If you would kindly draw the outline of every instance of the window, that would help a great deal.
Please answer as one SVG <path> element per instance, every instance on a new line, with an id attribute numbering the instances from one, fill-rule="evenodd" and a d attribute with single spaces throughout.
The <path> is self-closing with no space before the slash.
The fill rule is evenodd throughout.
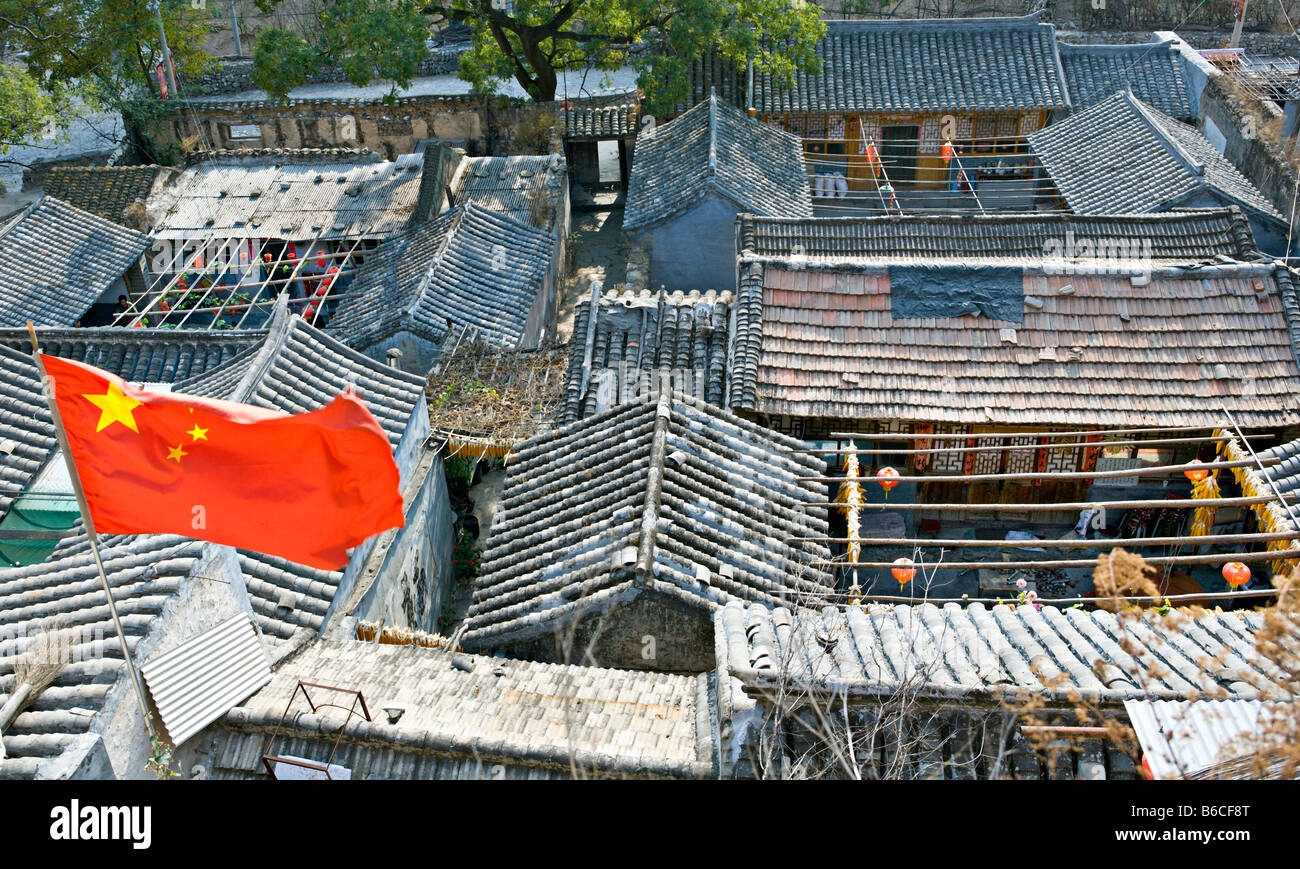
<path id="1" fill-rule="evenodd" d="M 253 124 L 245 125 L 230 125 L 228 137 L 232 140 L 261 140 L 262 133 L 259 125 Z"/>

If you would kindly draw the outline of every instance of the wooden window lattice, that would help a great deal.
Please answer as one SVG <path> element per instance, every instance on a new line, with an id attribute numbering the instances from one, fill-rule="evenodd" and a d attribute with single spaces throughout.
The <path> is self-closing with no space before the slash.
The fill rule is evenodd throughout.
<path id="1" fill-rule="evenodd" d="M 920 124 L 918 148 L 918 153 L 925 155 L 937 154 L 940 150 L 940 120 L 936 118 L 925 118 Z"/>

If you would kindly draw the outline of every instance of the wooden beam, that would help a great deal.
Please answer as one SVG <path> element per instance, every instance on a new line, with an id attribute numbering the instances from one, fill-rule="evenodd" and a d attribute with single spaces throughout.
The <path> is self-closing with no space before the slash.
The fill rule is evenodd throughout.
<path id="1" fill-rule="evenodd" d="M 1197 499 L 1105 501 L 1090 502 L 1040 503 L 982 503 L 911 503 L 867 502 L 857 505 L 861 509 L 900 510 L 925 510 L 959 512 L 1031 512 L 1074 511 L 1103 508 L 1110 509 L 1164 508 L 1181 509 L 1192 509 L 1202 507 L 1246 506 L 1279 501 L 1294 501 L 1300 494 L 1292 492 L 1283 494 L 1280 500 L 1272 495 Z M 841 502 L 814 502 L 803 505 L 809 508 L 845 508 L 845 504 Z"/>
<path id="2" fill-rule="evenodd" d="M 932 569 L 961 570 L 984 569 L 1006 571 L 1014 570 L 1054 568 L 1058 569 L 1096 567 L 1099 559 L 1077 559 L 1072 560 L 1008 562 L 1004 561 L 916 563 L 912 566 L 919 570 Z M 1235 561 L 1252 562 L 1300 558 L 1300 549 L 1248 553 L 1153 557 L 1144 559 L 1145 563 L 1151 565 L 1222 564 Z M 806 563 L 815 566 L 832 566 L 863 569 L 889 569 L 898 566 L 893 562 L 854 562 L 818 559 Z"/>
<path id="3" fill-rule="evenodd" d="M 1180 473 L 1190 470 L 1207 470 L 1257 466 L 1256 460 L 1244 460 L 1178 464 L 1104 471 L 1040 472 L 1027 472 L 994 474 L 897 476 L 882 478 L 873 475 L 850 478 L 845 475 L 828 475 L 796 477 L 797 482 L 851 482 L 877 484 L 884 480 L 892 482 L 919 482 L 932 483 L 957 482 L 1058 480 L 1069 479 L 1105 479 Z M 1271 465 L 1281 463 L 1281 458 L 1258 459 L 1260 464 Z"/>
<path id="4" fill-rule="evenodd" d="M 1232 439 L 1232 435 L 1216 437 L 1211 436 L 1169 439 L 1106 441 L 1037 444 L 1010 444 L 990 446 L 960 447 L 946 447 L 922 449 L 901 448 L 891 449 L 812 449 L 803 451 L 815 455 L 888 455 L 907 454 L 911 455 L 980 452 L 1054 450 L 1077 449 L 1091 447 L 1174 445 L 1203 442 L 1220 442 Z M 1273 434 L 1250 435 L 1251 438 L 1273 438 Z M 924 440 L 930 436 L 917 434 L 911 439 Z"/>
<path id="5" fill-rule="evenodd" d="M 1084 437 L 1094 435 L 1138 435 L 1146 433 L 1197 432 L 1227 427 L 1216 423 L 1196 426 L 1114 429 L 1100 429 L 1072 431 L 1002 432 L 960 433 L 905 434 L 888 432 L 874 433 L 861 433 L 831 432 L 829 439 L 861 440 L 911 440 L 919 437 L 932 440 L 985 440 L 999 438 L 1030 437 Z"/>
<path id="6" fill-rule="evenodd" d="M 1169 537 L 1096 539 L 1028 540 L 933 539 L 915 538 L 867 538 L 795 537 L 785 538 L 785 542 L 858 543 L 863 546 L 900 546 L 956 548 L 1110 548 L 1121 546 L 1143 547 L 1187 544 L 1264 542 L 1300 539 L 1300 531 L 1292 532 L 1280 532 Z"/>
<path id="7" fill-rule="evenodd" d="M 1126 603 L 1181 603 L 1198 601 L 1270 597 L 1277 596 L 1280 590 L 1275 588 L 1213 593 L 1208 592 L 1163 596 L 1115 596 L 1060 598 L 1040 598 L 1035 602 L 1048 606 L 1058 607 L 1062 605 L 1095 605 L 1118 601 Z M 820 598 L 823 602 L 829 598 L 842 603 L 852 600 L 864 603 L 901 603 L 913 605 L 925 603 L 940 605 L 951 603 L 964 605 L 976 603 L 980 604 L 1005 605 L 1016 602 L 1011 597 L 995 598 L 970 597 L 946 598 L 924 596 L 914 597 L 899 595 L 854 594 L 837 592 L 832 595 L 804 592 L 785 591 L 785 595 Z"/>

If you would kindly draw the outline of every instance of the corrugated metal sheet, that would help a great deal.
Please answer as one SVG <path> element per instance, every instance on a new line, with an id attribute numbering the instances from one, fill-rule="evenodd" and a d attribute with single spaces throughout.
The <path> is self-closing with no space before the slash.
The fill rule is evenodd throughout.
<path id="1" fill-rule="evenodd" d="M 1245 754 L 1247 741 L 1256 731 L 1263 704 L 1253 700 L 1166 701 L 1127 700 L 1124 705 L 1153 776 L 1157 779 L 1178 779 L 1192 777 L 1226 761 Z"/>
<path id="2" fill-rule="evenodd" d="M 178 746 L 272 680 L 272 674 L 260 640 L 249 617 L 242 613 L 142 665 L 141 670 L 173 744 Z"/>

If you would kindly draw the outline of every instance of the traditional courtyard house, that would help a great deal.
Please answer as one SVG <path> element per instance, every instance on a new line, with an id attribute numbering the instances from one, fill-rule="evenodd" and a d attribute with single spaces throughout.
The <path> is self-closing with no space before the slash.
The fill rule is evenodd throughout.
<path id="1" fill-rule="evenodd" d="M 261 685 L 213 681 L 212 690 L 245 691 L 219 702 L 204 694 L 212 716 L 194 723 L 193 706 L 172 706 L 171 678 L 150 676 L 151 662 L 186 641 L 243 648 L 250 667 L 287 655 L 318 637 L 334 621 L 351 615 L 417 630 L 431 627 L 450 582 L 451 514 L 440 462 L 426 444 L 429 431 L 422 378 L 407 375 L 353 352 L 286 311 L 283 302 L 261 335 L 95 329 L 53 333 L 49 348 L 129 376 L 147 377 L 143 385 L 297 412 L 321 407 L 346 387 L 353 386 L 389 436 L 401 477 L 407 524 L 375 536 L 356 548 L 346 569 L 333 571 L 304 567 L 276 557 L 161 534 L 103 538 L 101 551 L 127 635 L 167 732 L 177 744 Z M 26 710 L 0 725 L 9 759 L 0 761 L 0 776 L 37 777 L 101 776 L 141 777 L 149 749 L 86 540 L 69 505 L 68 483 L 30 355 L 10 349 L 14 336 L 5 336 L 0 351 L 5 376 L 3 448 L 7 454 L 1 527 L 17 533 L 3 539 L 5 557 L 20 566 L 0 568 L 0 691 L 7 702 L 15 695 L 14 668 L 42 637 L 74 628 L 69 653 L 74 659 Z M 41 509 L 44 533 L 32 533 L 22 513 Z M 248 633 L 238 644 L 226 634 L 194 639 L 221 626 L 232 634 Z M 62 536 L 51 553 L 36 544 Z M 159 668 L 175 675 L 175 660 Z"/>
<path id="2" fill-rule="evenodd" d="M 823 463 L 798 452 L 796 443 L 698 400 L 661 389 L 655 400 L 643 398 L 551 431 L 520 447 L 511 462 L 505 490 L 495 516 L 460 644 L 471 652 L 501 651 L 525 659 L 676 672 L 700 672 L 713 668 L 710 617 L 723 603 L 735 599 L 775 606 L 793 599 L 817 602 L 829 588 L 829 577 L 820 565 L 829 553 L 824 544 L 807 541 L 791 547 L 785 537 L 825 537 L 825 517 L 805 508 L 822 496 L 798 477 L 819 471 Z"/>
<path id="3" fill-rule="evenodd" d="M 587 304 L 576 311 L 566 383 L 556 422 L 564 424 L 599 413 L 636 398 L 652 395 L 664 372 L 672 378 L 673 388 L 718 407 L 724 406 L 732 292 L 640 292 L 617 288 L 605 291 L 598 281 Z"/>
<path id="4" fill-rule="evenodd" d="M 1186 497 L 1190 486 L 1178 466 L 1195 458 L 1212 459 L 1229 411 L 1240 426 L 1268 438 L 1300 423 L 1296 350 L 1300 322 L 1293 273 L 1255 251 L 1245 214 L 1232 208 L 1131 216 L 1030 215 L 789 220 L 743 216 L 739 221 L 740 275 L 729 367 L 728 405 L 741 415 L 824 449 L 861 449 L 863 477 L 890 466 L 904 478 L 892 496 L 879 485 L 865 485 L 864 497 L 877 506 L 863 515 L 862 537 L 911 540 L 944 527 L 940 538 L 1062 535 L 1081 520 L 1097 520 L 1109 537 L 1165 537 L 1178 546 L 1191 506 L 1163 508 L 1169 497 Z M 969 592 L 1007 590 L 995 572 L 971 569 Z M 1195 580 L 1206 592 L 1224 588 L 1216 566 Z M 1223 512 L 1211 524 L 1235 532 L 1244 517 Z M 1113 502 L 1111 514 L 1079 514 L 1093 502 Z M 1067 569 L 1079 561 L 1049 551 Z M 879 561 L 912 555 L 910 546 Z M 1008 560 L 1000 542 L 990 557 Z M 948 559 L 963 565 L 988 557 Z"/>
<path id="5" fill-rule="evenodd" d="M 693 676 L 550 664 L 455 653 L 439 648 L 366 642 L 345 634 L 317 643 L 279 665 L 272 681 L 190 742 L 182 756 L 183 768 L 208 779 L 324 778 L 362 780 L 431 779 L 537 780 L 578 778 L 697 779 L 717 777 L 709 711 L 711 703 L 707 673 Z"/>
<path id="6" fill-rule="evenodd" d="M 949 136 L 977 192 L 982 180 L 995 185 L 1017 180 L 1032 199 L 1032 171 L 1027 156 L 1026 137 L 1072 106 L 1053 27 L 1031 16 L 1022 18 L 965 18 L 926 20 L 826 21 L 827 33 L 816 49 L 822 64 L 818 73 L 796 73 L 793 87 L 786 88 L 766 74 L 740 69 L 715 57 L 704 58 L 693 67 L 693 104 L 707 99 L 712 89 L 731 104 L 754 110 L 761 121 L 796 135 L 804 142 L 816 205 L 873 205 L 896 211 L 888 194 L 912 187 L 947 193 L 957 179 L 958 165 L 944 156 L 944 136 Z"/>
<path id="7" fill-rule="evenodd" d="M 1249 219 L 1258 247 L 1266 253 L 1285 257 L 1289 231 L 1288 223 L 1275 206 L 1192 126 L 1183 123 L 1126 90 L 1030 136 L 1031 150 L 1053 183 L 1068 211 L 1082 215 L 1153 213 L 1195 207 L 1234 205 L 1240 207 Z"/>
<path id="8" fill-rule="evenodd" d="M 86 167 L 56 167 L 47 175 L 44 185 L 44 193 L 104 219 L 135 229 L 144 229 L 145 205 L 152 194 L 166 184 L 174 170 L 155 165 L 136 166 Z"/>
<path id="9" fill-rule="evenodd" d="M 145 223 L 156 240 L 149 262 L 151 282 L 141 298 L 133 299 L 129 310 L 115 318 L 115 325 L 159 325 L 162 320 L 177 328 L 262 328 L 281 293 L 289 294 L 291 310 L 322 327 L 347 292 L 357 267 L 380 241 L 404 230 L 415 209 L 421 184 L 422 156 L 410 153 L 390 162 L 365 149 L 260 149 L 200 152 L 147 200 Z"/>
<path id="10" fill-rule="evenodd" d="M 671 122 L 640 135 L 630 180 L 622 228 L 633 240 L 649 248 L 651 285 L 684 291 L 699 289 L 734 290 L 731 229 L 737 212 L 792 216 L 811 216 L 809 183 L 799 142 L 795 137 L 759 124 L 716 96 L 712 96 Z"/>
<path id="11" fill-rule="evenodd" d="M 24 326 L 28 320 L 43 326 L 91 325 L 105 322 L 121 297 L 142 290 L 145 284 L 140 259 L 152 242 L 149 237 L 72 206 L 48 194 L 0 227 L 0 326 Z"/>
<path id="12" fill-rule="evenodd" d="M 1126 704 L 1198 700 L 1197 706 L 1283 696 L 1287 690 L 1254 646 L 1264 618 L 1257 612 L 1119 616 L 1100 610 L 946 604 L 841 606 L 799 610 L 729 602 L 716 617 L 718 727 L 723 776 L 741 777 L 916 778 L 951 779 L 1021 778 L 1140 779 L 1134 759 L 1139 743 L 1129 736 L 1132 754 L 1096 726 L 1098 717 L 1128 726 Z M 1091 721 L 1079 722 L 1080 706 L 1094 713 Z M 1168 719 L 1165 730 L 1179 730 L 1179 720 Z"/>

